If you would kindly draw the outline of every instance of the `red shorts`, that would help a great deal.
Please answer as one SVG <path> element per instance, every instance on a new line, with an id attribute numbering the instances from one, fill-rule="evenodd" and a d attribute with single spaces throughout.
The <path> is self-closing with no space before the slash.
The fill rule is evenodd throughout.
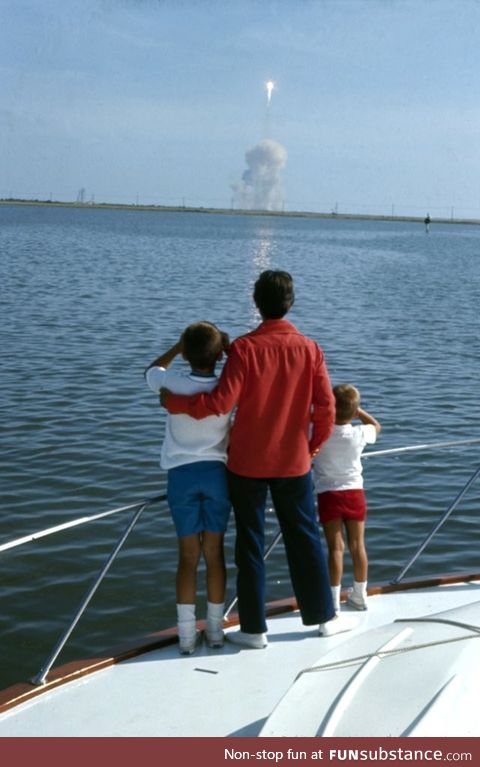
<path id="1" fill-rule="evenodd" d="M 365 521 L 367 510 L 364 489 L 353 489 L 352 490 L 328 491 L 317 495 L 319 519 L 322 524 L 335 520 L 344 520 Z"/>

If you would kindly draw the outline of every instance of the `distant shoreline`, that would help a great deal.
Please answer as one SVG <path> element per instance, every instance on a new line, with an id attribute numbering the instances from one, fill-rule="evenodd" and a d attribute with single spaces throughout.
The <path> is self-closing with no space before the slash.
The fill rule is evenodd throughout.
<path id="1" fill-rule="evenodd" d="M 0 205 L 34 206 L 49 207 L 75 208 L 79 209 L 148 211 L 153 212 L 196 213 L 222 215 L 293 218 L 356 220 L 392 221 L 424 223 L 424 216 L 408 216 L 373 214 L 349 213 L 325 213 L 309 211 L 278 211 L 235 209 L 183 206 L 145 205 L 106 203 L 85 203 L 54 201 L 14 199 L 0 199 Z M 480 225 L 480 219 L 470 219 L 435 217 L 431 217 L 429 223 Z"/>

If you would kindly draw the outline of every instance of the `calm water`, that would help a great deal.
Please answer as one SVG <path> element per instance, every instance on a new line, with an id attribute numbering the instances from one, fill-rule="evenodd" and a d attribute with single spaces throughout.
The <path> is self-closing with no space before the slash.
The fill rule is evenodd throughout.
<path id="1" fill-rule="evenodd" d="M 381 448 L 479 436 L 478 375 L 480 227 L 435 225 L 428 236 L 418 223 L 366 222 L 0 206 L 0 245 L 2 384 L 0 392 L 1 426 L 0 543 L 87 514 L 95 513 L 163 492 L 166 481 L 157 464 L 164 417 L 143 381 L 143 368 L 176 340 L 185 325 L 201 318 L 214 321 L 234 336 L 253 328 L 258 320 L 250 301 L 254 278 L 269 266 L 293 272 L 298 298 L 290 319 L 324 348 L 333 382 L 352 381 L 363 391 L 363 405 L 382 421 Z M 128 519 L 119 515 L 0 554 L 2 608 L 0 616 L 1 658 L 0 686 L 26 679 L 40 667 Z M 478 464 L 478 448 L 423 452 L 370 460 L 365 468 L 369 513 L 370 582 L 389 579 L 396 574 Z M 99 651 L 174 622 L 173 576 L 176 562 L 175 540 L 168 514 L 158 506 L 145 511 L 59 661 Z M 477 486 L 414 567 L 411 575 L 478 568 L 478 524 L 479 490 Z M 270 599 L 291 593 L 281 546 L 270 560 Z M 231 561 L 232 529 L 227 539 L 227 557 Z"/>

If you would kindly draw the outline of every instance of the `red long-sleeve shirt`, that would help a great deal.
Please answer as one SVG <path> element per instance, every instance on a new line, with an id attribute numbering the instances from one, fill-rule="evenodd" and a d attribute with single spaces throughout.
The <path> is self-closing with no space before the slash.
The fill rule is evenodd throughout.
<path id="1" fill-rule="evenodd" d="M 239 475 L 260 478 L 268 478 L 304 475 L 310 469 L 311 453 L 328 438 L 333 428 L 335 416 L 335 403 L 323 353 L 315 342 L 305 337 L 288 320 L 265 320 L 257 329 L 233 342 L 218 385 L 213 391 L 188 397 L 172 394 L 167 399 L 167 409 L 171 414 L 185 413 L 197 419 L 208 416 L 229 413 L 236 404 L 237 409 L 230 435 L 228 468 Z"/>

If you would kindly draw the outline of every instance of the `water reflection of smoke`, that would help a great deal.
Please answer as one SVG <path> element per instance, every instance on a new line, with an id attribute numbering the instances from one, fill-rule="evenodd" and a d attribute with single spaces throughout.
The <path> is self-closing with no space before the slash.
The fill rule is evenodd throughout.
<path id="1" fill-rule="evenodd" d="M 252 264 L 253 273 L 249 286 L 250 294 L 253 295 L 254 284 L 260 273 L 271 268 L 271 256 L 273 241 L 273 232 L 271 227 L 266 227 L 259 230 L 253 253 Z M 250 318 L 250 324 L 253 328 L 260 323 L 261 317 L 252 300 L 252 306 Z"/>

